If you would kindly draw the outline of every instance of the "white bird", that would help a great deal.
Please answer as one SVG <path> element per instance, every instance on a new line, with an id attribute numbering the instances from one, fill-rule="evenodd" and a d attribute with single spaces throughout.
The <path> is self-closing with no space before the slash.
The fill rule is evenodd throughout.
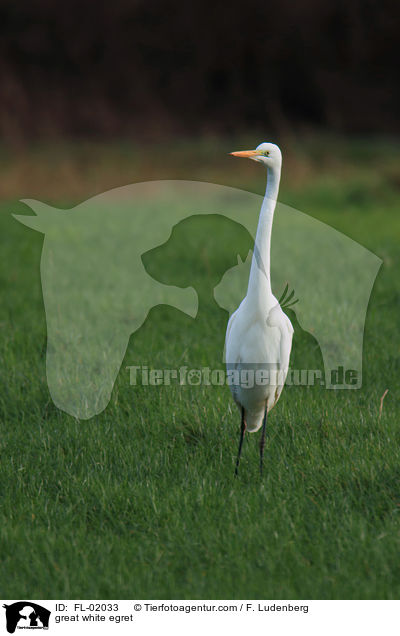
<path id="1" fill-rule="evenodd" d="M 233 397 L 241 412 L 241 431 L 235 472 L 237 476 L 245 431 L 256 432 L 262 427 L 260 443 L 260 471 L 262 475 L 267 414 L 278 401 L 283 388 L 288 370 L 293 334 L 292 324 L 272 292 L 270 274 L 270 255 L 272 224 L 278 195 L 282 160 L 281 151 L 277 145 L 270 143 L 262 143 L 254 150 L 230 153 L 237 157 L 246 157 L 262 163 L 267 169 L 267 187 L 260 213 L 252 259 L 247 294 L 236 311 L 231 315 L 227 327 L 225 346 L 225 356 L 228 374 L 232 379 L 230 386 Z"/>

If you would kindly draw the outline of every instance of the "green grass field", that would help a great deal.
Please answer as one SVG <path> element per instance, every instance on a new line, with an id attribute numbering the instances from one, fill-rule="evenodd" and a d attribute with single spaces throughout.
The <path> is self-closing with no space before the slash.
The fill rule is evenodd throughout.
<path id="1" fill-rule="evenodd" d="M 9 212 L 29 213 L 17 200 L 28 195 L 61 204 L 76 203 L 99 188 L 135 181 L 142 153 L 112 148 L 105 165 L 124 165 L 101 183 L 83 177 L 56 187 L 49 171 L 49 194 L 46 198 L 46 178 L 35 180 L 16 158 L 11 166 L 5 153 L 0 156 L 3 175 L 1 215 L 0 314 L 0 440 L 1 533 L 0 597 L 5 598 L 152 598 L 391 599 L 400 597 L 400 436 L 398 375 L 400 371 L 399 311 L 400 307 L 400 146 L 381 141 L 355 142 L 328 139 L 295 145 L 283 171 L 280 200 L 325 221 L 376 253 L 384 261 L 373 290 L 365 327 L 363 388 L 359 390 L 334 392 L 314 387 L 287 387 L 269 419 L 264 478 L 258 474 L 258 433 L 246 439 L 239 478 L 233 476 L 240 420 L 227 387 L 130 387 L 126 365 L 140 364 L 155 368 L 214 366 L 221 359 L 227 315 L 206 295 L 213 278 L 208 266 L 217 248 L 221 260 L 230 258 L 229 245 L 219 236 L 217 245 L 210 225 L 199 227 L 195 237 L 188 235 L 178 262 L 170 262 L 171 271 L 197 271 L 201 305 L 197 321 L 165 305 L 154 308 L 142 328 L 131 339 L 109 406 L 102 414 L 88 421 L 78 421 L 58 410 L 51 401 L 45 375 L 46 328 L 39 273 L 42 236 L 15 222 Z M 149 169 L 148 177 L 197 178 L 263 191 L 264 175 L 261 168 L 239 162 L 227 164 L 225 154 L 239 145 L 210 141 L 200 146 L 197 164 L 207 165 L 207 156 L 216 168 L 192 173 L 189 159 L 182 168 L 190 144 L 173 149 L 170 173 Z M 311 367 L 320 354 L 307 334 L 296 330 L 293 355 L 309 355 Z M 25 162 L 37 174 L 50 156 L 35 150 Z M 80 170 L 74 151 L 69 147 L 70 167 L 64 165 L 64 176 Z M 387 388 L 387 393 L 379 419 L 380 398 Z M 98 162 L 98 149 L 91 158 Z"/>

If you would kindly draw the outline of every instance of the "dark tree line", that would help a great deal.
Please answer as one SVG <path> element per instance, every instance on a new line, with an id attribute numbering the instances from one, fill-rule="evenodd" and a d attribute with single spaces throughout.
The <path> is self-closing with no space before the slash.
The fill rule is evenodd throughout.
<path id="1" fill-rule="evenodd" d="M 316 126 L 347 133 L 397 133 L 400 92 L 398 77 L 398 36 L 400 11 L 398 3 L 372 0 L 243 0 L 239 3 L 213 2 L 192 3 L 175 0 L 153 2 L 149 0 L 67 1 L 58 3 L 53 0 L 1 1 L 0 6 L 0 135 L 9 141 L 55 135 L 82 136 L 133 136 L 142 138 L 173 134 L 229 133 L 266 125 L 273 129 Z"/>

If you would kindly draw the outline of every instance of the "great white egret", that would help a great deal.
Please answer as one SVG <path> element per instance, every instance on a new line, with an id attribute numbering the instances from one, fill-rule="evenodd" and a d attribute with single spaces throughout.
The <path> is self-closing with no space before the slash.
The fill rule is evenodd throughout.
<path id="1" fill-rule="evenodd" d="M 232 156 L 249 158 L 263 164 L 267 169 L 267 187 L 260 213 L 253 253 L 247 293 L 237 310 L 231 315 L 227 327 L 225 346 L 225 357 L 228 370 L 235 379 L 230 385 L 233 397 L 241 412 L 241 425 L 239 445 L 235 472 L 237 476 L 245 431 L 256 432 L 262 427 L 260 443 L 260 471 L 262 475 L 267 414 L 278 401 L 284 385 L 288 369 L 292 343 L 293 329 L 291 322 L 283 311 L 277 299 L 272 293 L 270 275 L 270 254 L 272 226 L 280 180 L 282 159 L 281 151 L 277 145 L 270 143 L 261 143 L 255 150 L 232 152 Z M 254 382 L 248 382 L 250 372 Z"/>

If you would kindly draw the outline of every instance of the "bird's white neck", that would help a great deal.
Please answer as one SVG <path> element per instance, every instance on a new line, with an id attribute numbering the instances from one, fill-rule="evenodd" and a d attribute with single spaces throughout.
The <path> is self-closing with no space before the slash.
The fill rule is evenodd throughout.
<path id="1" fill-rule="evenodd" d="M 265 194 L 260 213 L 252 259 L 250 274 L 247 293 L 247 298 L 254 306 L 263 308 L 271 302 L 272 298 L 272 294 L 270 272 L 270 256 L 272 225 L 279 189 L 280 177 L 281 171 L 280 167 L 268 168 L 267 181 L 267 185 Z"/>

